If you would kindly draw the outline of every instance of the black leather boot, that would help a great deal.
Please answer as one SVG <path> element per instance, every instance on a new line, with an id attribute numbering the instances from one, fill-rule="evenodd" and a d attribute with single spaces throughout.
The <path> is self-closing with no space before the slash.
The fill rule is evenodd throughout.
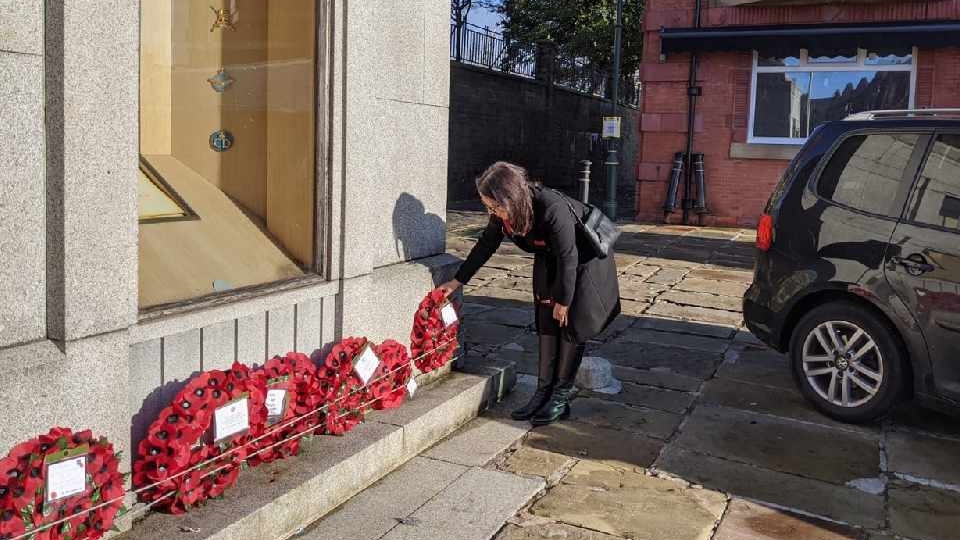
<path id="1" fill-rule="evenodd" d="M 552 396 L 557 372 L 555 368 L 559 337 L 555 335 L 539 335 L 539 344 L 538 386 L 536 390 L 527 404 L 511 412 L 510 417 L 515 420 L 530 420 L 534 415 Z"/>
<path id="2" fill-rule="evenodd" d="M 577 344 L 561 338 L 560 343 L 559 360 L 557 368 L 557 383 L 550 399 L 535 413 L 531 419 L 532 424 L 536 426 L 547 425 L 566 418 L 570 416 L 570 403 L 576 392 L 574 385 L 575 378 L 581 362 L 585 348 L 584 344 Z"/>

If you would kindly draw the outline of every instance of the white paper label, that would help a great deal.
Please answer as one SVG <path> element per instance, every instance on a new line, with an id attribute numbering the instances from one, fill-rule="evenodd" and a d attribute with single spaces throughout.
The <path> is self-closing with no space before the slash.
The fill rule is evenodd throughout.
<path id="1" fill-rule="evenodd" d="M 455 309 L 453 305 L 448 303 L 444 305 L 441 309 L 441 316 L 444 323 L 447 328 L 452 325 L 458 321 L 458 317 Z"/>
<path id="2" fill-rule="evenodd" d="M 365 385 L 370 379 L 376 371 L 380 364 L 380 360 L 374 352 L 372 348 L 367 346 L 354 364 L 354 369 L 356 373 Z"/>
<path id="3" fill-rule="evenodd" d="M 408 393 L 411 398 L 413 397 L 418 387 L 418 385 L 415 379 L 412 376 L 406 386 Z"/>
<path id="4" fill-rule="evenodd" d="M 81 456 L 49 465 L 47 469 L 47 478 L 46 501 L 51 502 L 85 492 L 86 488 L 86 456 Z"/>
<path id="5" fill-rule="evenodd" d="M 266 406 L 269 417 L 283 418 L 282 417 L 285 411 L 286 397 L 287 391 L 284 389 L 270 389 L 267 391 L 266 402 Z"/>
<path id="6" fill-rule="evenodd" d="M 249 428 L 248 398 L 241 398 L 216 409 L 215 414 L 215 441 L 219 441 L 228 438 Z"/>

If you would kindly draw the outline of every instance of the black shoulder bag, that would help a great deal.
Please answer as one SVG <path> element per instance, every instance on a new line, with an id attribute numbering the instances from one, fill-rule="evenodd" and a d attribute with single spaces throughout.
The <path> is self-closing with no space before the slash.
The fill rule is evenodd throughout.
<path id="1" fill-rule="evenodd" d="M 599 258 L 605 258 L 613 252 L 613 247 L 621 232 L 615 223 L 598 208 L 588 203 L 583 203 L 587 210 L 585 215 L 582 219 L 576 211 L 569 198 L 560 191 L 552 190 L 563 198 Z"/>

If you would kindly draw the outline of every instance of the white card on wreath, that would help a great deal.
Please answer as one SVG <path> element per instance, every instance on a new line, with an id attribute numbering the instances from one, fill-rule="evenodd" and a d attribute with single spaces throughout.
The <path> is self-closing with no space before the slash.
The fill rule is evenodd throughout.
<path id="1" fill-rule="evenodd" d="M 49 465 L 47 469 L 46 490 L 46 502 L 51 502 L 85 492 L 86 488 L 86 455 L 85 455 L 54 463 Z"/>
<path id="2" fill-rule="evenodd" d="M 412 399 L 418 387 L 417 381 L 412 376 L 406 386 L 409 395 Z"/>
<path id="3" fill-rule="evenodd" d="M 249 429 L 248 398 L 242 398 L 233 401 L 215 410 L 215 423 L 214 437 L 215 441 L 220 441 Z"/>
<path id="4" fill-rule="evenodd" d="M 457 311 L 451 303 L 447 303 L 442 306 L 441 311 L 441 317 L 445 326 L 448 327 L 452 325 L 458 321 Z"/>
<path id="5" fill-rule="evenodd" d="M 354 370 L 361 380 L 366 385 L 379 366 L 381 361 L 372 348 L 368 345 L 364 349 L 362 353 L 357 357 L 354 363 Z"/>
<path id="6" fill-rule="evenodd" d="M 270 389 L 267 391 L 266 402 L 265 401 L 268 414 L 268 417 L 281 417 L 284 415 L 287 395 L 287 390 L 283 389 Z"/>

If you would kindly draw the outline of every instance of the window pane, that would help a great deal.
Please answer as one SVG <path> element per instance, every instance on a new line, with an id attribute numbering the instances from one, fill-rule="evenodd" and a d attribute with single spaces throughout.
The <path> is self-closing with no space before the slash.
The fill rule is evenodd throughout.
<path id="1" fill-rule="evenodd" d="M 940 135 L 934 144 L 917 184 L 908 217 L 911 221 L 960 230 L 960 135 Z"/>
<path id="2" fill-rule="evenodd" d="M 215 6 L 193 0 L 141 1 L 140 151 L 150 173 L 142 182 L 142 215 L 154 217 L 140 222 L 140 306 L 145 307 L 181 301 L 228 289 L 250 286 L 301 276 L 314 262 L 315 106 L 316 0 L 293 0 L 281 2 L 243 2 L 242 15 L 233 11 L 237 2 L 217 2 Z"/>
<path id="3" fill-rule="evenodd" d="M 808 63 L 813 64 L 837 64 L 856 63 L 858 60 L 858 50 L 855 48 L 847 48 L 843 49 L 835 48 L 829 48 L 813 47 L 808 50 Z"/>
<path id="4" fill-rule="evenodd" d="M 810 94 L 810 124 L 811 128 L 827 121 L 840 120 L 851 114 L 870 110 L 887 109 L 906 109 L 909 103 L 910 77 L 909 72 L 832 71 L 828 72 L 813 72 Z"/>
<path id="5" fill-rule="evenodd" d="M 789 55 L 784 55 L 780 53 L 769 51 L 761 50 L 757 50 L 758 58 L 758 66 L 764 67 L 775 66 L 785 66 L 790 67 L 800 65 L 800 52 L 798 49 L 795 54 Z"/>
<path id="6" fill-rule="evenodd" d="M 912 64 L 913 60 L 912 52 L 912 48 L 908 47 L 884 49 L 868 52 L 865 61 L 865 65 L 907 65 Z"/>
<path id="7" fill-rule="evenodd" d="M 885 134 L 883 135 L 855 136 L 845 140 L 833 155 L 818 180 L 818 192 L 823 197 L 853 208 L 876 214 L 897 217 L 899 212 L 893 208 L 909 160 L 919 136 L 912 134 Z"/>
<path id="8" fill-rule="evenodd" d="M 788 72 L 786 73 L 758 73 L 753 136 L 758 137 L 774 137 L 797 138 L 807 137 L 808 131 L 808 98 L 811 74 L 807 72 Z"/>

